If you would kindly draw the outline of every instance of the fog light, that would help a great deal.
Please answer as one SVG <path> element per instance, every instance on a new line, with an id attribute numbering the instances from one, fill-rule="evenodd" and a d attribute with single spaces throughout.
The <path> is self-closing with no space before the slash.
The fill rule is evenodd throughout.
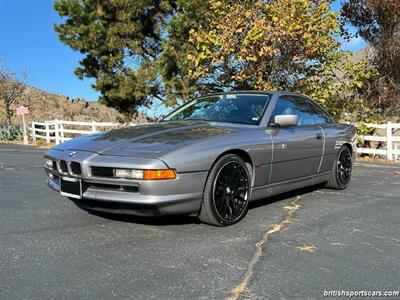
<path id="1" fill-rule="evenodd" d="M 114 176 L 117 177 L 122 178 L 139 179 L 143 179 L 143 170 L 127 169 L 115 169 L 114 172 Z"/>
<path id="2" fill-rule="evenodd" d="M 53 168 L 53 160 L 49 159 L 46 159 L 45 163 L 48 168 Z"/>

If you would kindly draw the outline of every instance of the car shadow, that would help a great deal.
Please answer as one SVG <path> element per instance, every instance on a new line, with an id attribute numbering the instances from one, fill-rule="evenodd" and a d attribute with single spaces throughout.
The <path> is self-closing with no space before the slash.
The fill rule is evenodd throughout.
<path id="1" fill-rule="evenodd" d="M 305 187 L 291 191 L 272 196 L 262 199 L 254 201 L 249 203 L 249 210 L 253 209 L 270 204 L 277 202 L 278 202 L 291 198 L 310 193 L 323 188 L 324 184 L 319 184 L 317 185 L 316 185 Z"/>
<path id="2" fill-rule="evenodd" d="M 93 215 L 110 220 L 129 223 L 134 223 L 146 225 L 158 226 L 179 225 L 198 224 L 202 224 L 196 216 L 197 215 L 181 215 L 151 216 L 147 217 L 123 214 L 116 214 L 107 212 L 93 211 L 85 209 L 89 214 Z M 322 188 L 322 185 L 316 185 L 314 186 L 306 187 L 277 195 L 258 200 L 250 203 L 249 206 L 249 210 L 255 209 L 264 206 L 291 198 L 309 193 Z"/>
<path id="3" fill-rule="evenodd" d="M 110 220 L 129 223 L 135 223 L 145 225 L 159 226 L 176 225 L 201 224 L 197 217 L 193 215 L 176 215 L 154 216 L 138 216 L 126 214 L 122 214 L 112 213 L 106 212 L 92 211 L 85 209 L 89 214 L 93 215 Z"/>

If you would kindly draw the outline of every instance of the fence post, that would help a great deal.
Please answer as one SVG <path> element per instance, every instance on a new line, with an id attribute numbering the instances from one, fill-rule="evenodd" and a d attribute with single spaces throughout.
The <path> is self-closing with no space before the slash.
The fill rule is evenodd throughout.
<path id="1" fill-rule="evenodd" d="M 50 137 L 49 126 L 48 121 L 45 121 L 46 138 L 46 143 L 49 144 L 50 144 Z"/>
<path id="2" fill-rule="evenodd" d="M 55 140 L 57 146 L 60 142 L 59 135 L 58 119 L 56 119 L 54 120 L 55 136 Z"/>
<path id="3" fill-rule="evenodd" d="M 393 160 L 393 143 L 392 126 L 392 122 L 389 121 L 387 124 L 387 159 L 391 161 Z"/>
<path id="4" fill-rule="evenodd" d="M 35 123 L 33 120 L 32 122 L 31 129 L 32 127 L 31 134 L 33 142 L 36 142 L 35 127 Z"/>
<path id="5" fill-rule="evenodd" d="M 63 120 L 59 121 L 59 129 L 60 137 L 60 141 L 62 144 L 65 140 L 64 137 L 65 139 L 64 132 L 64 126 L 62 122 L 62 121 Z"/>
<path id="6" fill-rule="evenodd" d="M 92 121 L 92 126 L 91 124 L 92 128 L 92 132 L 96 132 L 96 122 L 94 121 Z"/>

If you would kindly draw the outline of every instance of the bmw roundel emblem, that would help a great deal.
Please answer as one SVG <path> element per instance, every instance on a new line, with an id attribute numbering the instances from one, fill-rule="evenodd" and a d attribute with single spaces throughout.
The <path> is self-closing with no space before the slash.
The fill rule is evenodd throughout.
<path id="1" fill-rule="evenodd" d="M 76 151 L 72 151 L 74 152 L 69 153 L 70 158 L 71 157 L 75 156 L 78 152 Z"/>

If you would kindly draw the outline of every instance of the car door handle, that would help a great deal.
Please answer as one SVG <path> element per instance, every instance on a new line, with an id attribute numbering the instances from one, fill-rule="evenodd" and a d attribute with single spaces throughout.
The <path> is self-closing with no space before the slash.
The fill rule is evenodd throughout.
<path id="1" fill-rule="evenodd" d="M 323 135 L 319 133 L 317 134 L 316 135 L 316 139 L 322 139 Z"/>

